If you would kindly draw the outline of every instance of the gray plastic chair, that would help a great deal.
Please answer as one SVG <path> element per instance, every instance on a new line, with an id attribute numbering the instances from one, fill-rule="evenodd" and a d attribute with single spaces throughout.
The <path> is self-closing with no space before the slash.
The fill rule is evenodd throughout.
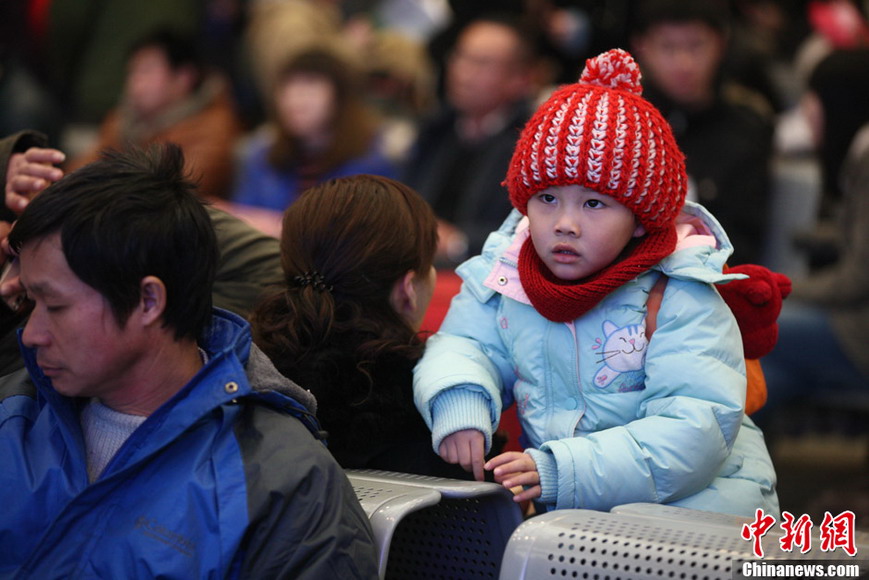
<path id="1" fill-rule="evenodd" d="M 379 551 L 379 570 L 381 578 L 418 578 L 433 579 L 498 578 L 505 549 L 511 534 L 522 522 L 522 513 L 509 491 L 494 483 L 466 481 L 371 470 L 347 470 L 347 474 L 372 526 Z"/>
<path id="2" fill-rule="evenodd" d="M 742 524 L 750 520 L 669 506 L 658 506 L 660 511 L 647 504 L 621 506 L 610 513 L 575 509 L 553 511 L 531 518 L 518 527 L 510 538 L 501 568 L 500 580 L 555 578 L 570 578 L 612 580 L 672 578 L 690 580 L 732 580 L 737 577 L 743 561 L 757 561 L 752 552 L 752 543 L 741 538 Z M 821 552 L 816 522 L 813 532 L 813 548 L 805 554 L 783 552 L 779 547 L 780 531 L 767 533 L 762 539 L 764 562 L 780 560 L 853 560 L 840 550 Z M 869 553 L 869 535 L 856 531 L 857 555 Z"/>
<path id="3" fill-rule="evenodd" d="M 741 530 L 743 525 L 752 522 L 752 518 L 720 513 L 697 510 L 668 505 L 649 503 L 632 503 L 614 507 L 610 513 L 644 516 L 658 520 L 671 520 L 681 522 L 700 522 L 704 524 L 717 525 Z"/>

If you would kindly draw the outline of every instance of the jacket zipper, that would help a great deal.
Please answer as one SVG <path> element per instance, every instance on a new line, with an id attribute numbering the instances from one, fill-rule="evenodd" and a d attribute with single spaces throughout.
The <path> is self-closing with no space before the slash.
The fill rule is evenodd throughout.
<path id="1" fill-rule="evenodd" d="M 587 408 L 587 404 L 584 397 L 581 379 L 579 359 L 580 359 L 580 351 L 577 330 L 576 332 L 575 320 L 565 324 L 567 324 L 573 338 L 575 354 L 574 362 L 575 364 L 575 373 L 577 388 L 576 392 L 578 397 L 577 408 L 579 412 L 571 427 L 570 437 L 574 436 L 579 421 L 583 418 Z"/>

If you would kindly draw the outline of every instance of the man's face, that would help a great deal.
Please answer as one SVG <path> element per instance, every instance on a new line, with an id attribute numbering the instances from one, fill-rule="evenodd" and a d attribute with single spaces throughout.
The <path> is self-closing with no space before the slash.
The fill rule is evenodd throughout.
<path id="1" fill-rule="evenodd" d="M 470 116 L 483 116 L 511 103 L 522 96 L 527 87 L 527 77 L 519 59 L 519 40 L 510 28 L 494 23 L 482 22 L 471 25 L 462 33 L 448 61 L 446 81 L 447 94 L 451 104 L 464 114 Z"/>
<path id="2" fill-rule="evenodd" d="M 37 363 L 59 393 L 71 397 L 110 397 L 112 393 L 124 388 L 128 374 L 143 347 L 134 330 L 129 331 L 119 326 L 106 299 L 93 288 L 80 280 L 70 269 L 63 253 L 59 233 L 26 243 L 19 255 L 21 282 L 35 306 L 23 331 L 23 341 L 26 346 L 36 349 Z"/>
<path id="3" fill-rule="evenodd" d="M 711 100 L 714 94 L 714 82 L 724 53 L 725 43 L 723 36 L 709 25 L 699 22 L 665 23 L 652 26 L 636 41 L 636 51 L 644 73 L 671 99 L 684 106 L 703 106 Z"/>
<path id="4" fill-rule="evenodd" d="M 187 96 L 192 90 L 192 73 L 188 68 L 182 67 L 178 70 L 174 70 L 161 49 L 154 47 L 144 47 L 133 54 L 128 63 L 125 90 L 126 102 L 138 116 L 146 118 L 159 113 Z"/>

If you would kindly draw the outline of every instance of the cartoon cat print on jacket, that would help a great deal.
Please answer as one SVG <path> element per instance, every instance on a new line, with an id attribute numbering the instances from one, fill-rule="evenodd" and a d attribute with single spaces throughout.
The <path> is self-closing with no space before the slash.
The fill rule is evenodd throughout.
<path id="1" fill-rule="evenodd" d="M 644 370 L 647 341 L 645 335 L 645 324 L 630 324 L 621 328 L 609 320 L 605 320 L 602 326 L 604 337 L 602 341 L 599 337 L 591 348 L 600 356 L 598 363 L 602 365 L 594 377 L 594 384 L 600 388 L 608 387 L 618 380 L 617 391 L 624 392 L 640 390 L 644 388 Z"/>

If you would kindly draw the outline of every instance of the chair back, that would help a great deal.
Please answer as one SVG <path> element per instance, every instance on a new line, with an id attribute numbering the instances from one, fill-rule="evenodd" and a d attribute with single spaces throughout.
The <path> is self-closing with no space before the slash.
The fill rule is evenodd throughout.
<path id="1" fill-rule="evenodd" d="M 393 579 L 414 578 L 463 578 L 497 579 L 507 543 L 512 533 L 522 522 L 521 510 L 509 491 L 495 483 L 466 481 L 371 470 L 347 470 L 348 476 L 371 523 L 379 549 L 381 578 Z"/>

